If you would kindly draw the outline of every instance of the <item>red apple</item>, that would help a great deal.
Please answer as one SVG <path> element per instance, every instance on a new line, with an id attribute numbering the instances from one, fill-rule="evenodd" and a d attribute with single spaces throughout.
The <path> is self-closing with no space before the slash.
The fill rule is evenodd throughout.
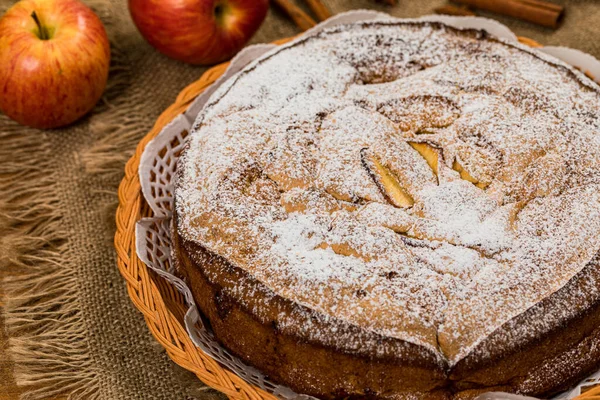
<path id="1" fill-rule="evenodd" d="M 243 47 L 260 26 L 266 15 L 270 0 L 129 0 L 129 9 L 136 26 L 148 42 L 165 55 L 184 62 L 195 64 L 214 64 L 229 59 Z"/>
<path id="2" fill-rule="evenodd" d="M 102 95 L 107 81 L 110 58 L 109 42 L 103 25 L 93 11 L 78 0 L 21 0 L 8 10 L 0 20 L 0 109 L 11 118 L 22 124 L 38 128 L 51 128 L 70 124 L 91 110 Z"/>

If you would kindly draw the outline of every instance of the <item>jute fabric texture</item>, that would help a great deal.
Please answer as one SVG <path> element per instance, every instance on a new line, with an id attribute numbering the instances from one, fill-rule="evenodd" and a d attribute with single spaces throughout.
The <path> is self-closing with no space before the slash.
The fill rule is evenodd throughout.
<path id="1" fill-rule="evenodd" d="M 129 18 L 126 1 L 87 0 L 105 23 L 112 44 L 112 66 L 108 87 L 102 100 L 90 115 L 67 129 L 44 131 L 25 128 L 0 115 L 0 326 L 0 399 L 92 398 L 105 399 L 200 399 L 223 398 L 222 394 L 205 387 L 190 373 L 172 363 L 151 336 L 141 315 L 130 303 L 124 283 L 115 266 L 115 255 L 112 242 L 115 230 L 114 217 L 117 201 L 117 187 L 122 177 L 125 163 L 135 150 L 137 142 L 150 130 L 159 114 L 171 104 L 183 88 L 200 77 L 206 69 L 175 62 L 159 54 L 143 41 Z M 496 18 L 518 33 L 548 45 L 561 45 L 578 48 L 600 58 L 600 4 L 594 0 L 573 0 L 560 2 L 568 7 L 564 26 L 555 31 L 504 18 Z M 413 17 L 428 14 L 445 0 L 401 0 L 393 9 L 368 0 L 324 0 L 334 12 L 363 8 L 383 10 L 400 17 Z M 280 14 L 273 10 L 252 43 L 267 42 L 297 34 L 299 30 Z M 0 13 L 8 8 L 14 1 L 0 0 Z"/>

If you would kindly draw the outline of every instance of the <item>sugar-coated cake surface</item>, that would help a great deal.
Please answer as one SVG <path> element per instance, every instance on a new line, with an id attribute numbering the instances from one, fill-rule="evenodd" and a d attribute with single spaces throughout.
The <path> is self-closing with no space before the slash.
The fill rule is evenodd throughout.
<path id="1" fill-rule="evenodd" d="M 243 273 L 238 282 L 219 283 L 244 311 L 263 324 L 271 322 L 278 333 L 339 350 L 343 354 L 400 359 L 418 351 L 426 355 L 445 378 L 423 391 L 434 390 L 463 365 L 498 363 L 502 354 L 551 336 L 597 304 L 599 287 L 594 277 L 588 276 L 600 248 L 600 98 L 597 86 L 576 71 L 521 47 L 504 43 L 477 31 L 461 31 L 436 23 L 408 22 L 376 22 L 340 26 L 289 44 L 256 61 L 221 87 L 198 118 L 179 165 L 176 195 L 177 233 L 182 243 L 189 243 Z M 343 395 L 394 396 L 383 388 L 344 389 Z M 192 261 L 210 283 L 219 280 L 216 270 Z M 275 297 L 299 308 L 272 313 Z M 472 379 L 478 388 L 509 383 Z M 183 244 L 193 261 L 201 258 Z M 324 397 L 339 396 L 315 390 L 314 394 Z M 229 345 L 243 357 L 243 346 Z M 550 360 L 532 356 L 545 366 Z M 248 355 L 249 363 L 261 364 Z"/>

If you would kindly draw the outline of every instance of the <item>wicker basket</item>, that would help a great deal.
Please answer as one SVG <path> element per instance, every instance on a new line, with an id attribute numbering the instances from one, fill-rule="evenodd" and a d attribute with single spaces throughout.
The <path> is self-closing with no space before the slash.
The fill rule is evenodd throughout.
<path id="1" fill-rule="evenodd" d="M 275 400 L 276 397 L 253 385 L 246 382 L 229 370 L 218 363 L 193 344 L 184 327 L 183 318 L 187 310 L 183 297 L 177 290 L 151 270 L 137 257 L 135 245 L 135 223 L 145 217 L 152 217 L 152 212 L 142 196 L 138 172 L 141 156 L 146 146 L 162 129 L 166 124 L 185 111 L 192 101 L 225 72 L 229 64 L 223 63 L 206 71 L 201 78 L 184 89 L 178 96 L 175 102 L 160 115 L 153 128 L 140 142 L 133 157 L 126 163 L 125 176 L 118 189 L 119 205 L 116 214 L 117 230 L 115 236 L 118 268 L 126 281 L 128 293 L 135 306 L 141 311 L 151 332 L 156 339 L 166 350 L 170 358 L 179 365 L 196 374 L 199 379 L 207 385 L 224 393 L 232 399 L 264 399 Z M 589 399 L 600 400 L 600 386 L 583 393 L 578 399 Z M 536 42 L 525 38 L 518 38 L 521 42 L 533 47 L 541 46 Z M 292 39 L 282 39 L 274 44 L 282 44 Z"/>

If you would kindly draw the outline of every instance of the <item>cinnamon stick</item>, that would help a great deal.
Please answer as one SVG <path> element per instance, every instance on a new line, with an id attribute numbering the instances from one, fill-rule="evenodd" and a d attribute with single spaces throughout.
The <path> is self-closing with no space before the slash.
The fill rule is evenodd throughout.
<path id="1" fill-rule="evenodd" d="M 312 11 L 319 21 L 323 21 L 327 19 L 332 15 L 329 9 L 323 4 L 321 0 L 304 0 Z"/>
<path id="2" fill-rule="evenodd" d="M 517 0 L 523 3 L 528 4 L 539 7 L 557 11 L 558 12 L 562 12 L 564 8 L 564 7 L 561 6 L 556 4 L 540 0 Z"/>
<path id="3" fill-rule="evenodd" d="M 305 31 L 311 28 L 316 25 L 316 22 L 308 15 L 297 6 L 289 0 L 272 0 L 273 3 L 289 16 L 292 20 L 301 30 Z"/>
<path id="4" fill-rule="evenodd" d="M 458 7 L 450 5 L 446 5 L 446 6 L 439 7 L 434 9 L 434 12 L 437 14 L 457 16 L 475 16 L 476 14 L 469 9 L 465 7 Z"/>
<path id="5" fill-rule="evenodd" d="M 520 19 L 546 27 L 557 28 L 564 14 L 564 7 L 540 0 L 453 0 L 457 3 L 492 12 Z"/>

